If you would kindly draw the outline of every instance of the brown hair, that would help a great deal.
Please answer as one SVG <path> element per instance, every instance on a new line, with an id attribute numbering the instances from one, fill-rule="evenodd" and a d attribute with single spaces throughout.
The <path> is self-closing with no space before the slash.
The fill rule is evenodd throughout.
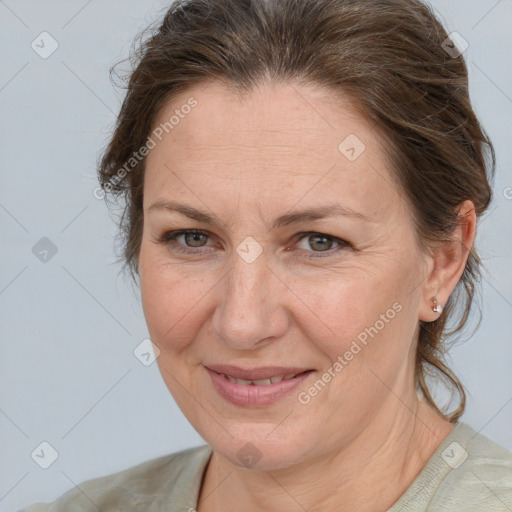
<path id="1" fill-rule="evenodd" d="M 489 180 L 494 174 L 495 158 L 492 145 L 474 113 L 469 98 L 467 69 L 463 57 L 447 51 L 447 34 L 430 7 L 417 0 L 176 0 L 159 23 L 138 45 L 124 100 L 112 138 L 100 161 L 99 176 L 103 190 L 125 199 L 121 225 L 124 244 L 123 258 L 135 277 L 138 271 L 138 255 L 142 236 L 144 157 L 121 175 L 120 170 L 146 142 L 159 109 L 174 96 L 201 82 L 221 80 L 243 92 L 248 92 L 265 78 L 281 81 L 301 81 L 350 95 L 366 118 L 374 122 L 389 142 L 389 157 L 415 218 L 419 243 L 426 249 L 437 241 L 447 240 L 457 224 L 458 208 L 466 198 L 474 202 L 477 218 L 486 211 L 492 196 Z M 462 330 L 468 320 L 482 263 L 472 247 L 462 277 L 438 320 L 430 323 L 420 322 L 416 369 L 416 386 L 429 404 L 442 416 L 455 423 L 465 409 L 465 390 L 444 360 L 447 337 Z M 449 414 L 437 406 L 426 382 L 433 371 L 460 396 L 456 410 Z M 456 304 L 461 309 L 455 319 Z"/>

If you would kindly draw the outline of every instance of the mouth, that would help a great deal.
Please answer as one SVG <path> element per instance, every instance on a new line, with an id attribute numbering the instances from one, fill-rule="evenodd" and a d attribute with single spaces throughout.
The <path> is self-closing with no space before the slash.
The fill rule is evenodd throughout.
<path id="1" fill-rule="evenodd" d="M 269 406 L 287 395 L 309 376 L 315 370 L 296 367 L 264 367 L 247 369 L 226 365 L 210 365 L 205 367 L 209 374 L 213 384 L 219 395 L 233 404 L 246 407 L 255 406 Z"/>
<path id="2" fill-rule="evenodd" d="M 243 379 L 239 379 L 223 374 L 219 374 L 222 375 L 231 382 L 236 383 L 242 385 L 250 385 L 267 386 L 271 384 L 275 384 L 280 382 L 284 380 L 290 380 L 301 374 L 276 375 L 266 379 L 250 380 Z"/>

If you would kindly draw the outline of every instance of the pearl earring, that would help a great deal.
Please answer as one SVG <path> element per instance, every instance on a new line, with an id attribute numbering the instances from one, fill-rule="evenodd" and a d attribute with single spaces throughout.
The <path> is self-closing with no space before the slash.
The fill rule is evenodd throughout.
<path id="1" fill-rule="evenodd" d="M 441 313 L 443 309 L 442 305 L 437 303 L 436 297 L 433 297 L 433 303 L 434 303 L 432 308 L 434 312 L 439 313 Z"/>

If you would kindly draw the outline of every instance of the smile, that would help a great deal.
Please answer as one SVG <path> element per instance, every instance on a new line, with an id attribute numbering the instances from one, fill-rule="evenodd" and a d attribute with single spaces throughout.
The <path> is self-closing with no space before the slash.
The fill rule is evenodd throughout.
<path id="1" fill-rule="evenodd" d="M 294 373 L 286 375 L 278 375 L 265 379 L 254 380 L 238 379 L 228 375 L 223 374 L 222 375 L 231 382 L 236 383 L 242 385 L 250 385 L 267 386 L 271 384 L 275 384 L 280 382 L 284 380 L 289 380 L 296 377 L 299 374 L 292 374 Z"/>
<path id="2" fill-rule="evenodd" d="M 298 368 L 262 368 L 247 370 L 234 367 L 218 366 L 207 366 L 206 368 L 214 388 L 219 396 L 234 405 L 242 407 L 263 407 L 272 405 L 288 396 L 306 379 L 312 374 L 314 370 L 306 370 Z"/>

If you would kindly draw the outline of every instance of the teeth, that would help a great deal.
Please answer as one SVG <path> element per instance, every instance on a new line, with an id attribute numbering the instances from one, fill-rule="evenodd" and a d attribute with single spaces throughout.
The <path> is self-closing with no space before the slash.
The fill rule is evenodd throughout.
<path id="1" fill-rule="evenodd" d="M 271 378 L 256 380 L 237 379 L 228 375 L 224 375 L 229 381 L 241 385 L 252 385 L 267 386 L 271 384 L 278 383 L 284 380 L 289 380 L 295 377 L 298 374 L 289 374 L 284 376 L 282 375 L 272 376 Z"/>
<path id="2" fill-rule="evenodd" d="M 271 379 L 269 378 L 265 379 L 252 381 L 254 385 L 266 386 L 271 384 Z"/>
<path id="3" fill-rule="evenodd" d="M 249 385 L 253 382 L 251 380 L 239 379 L 234 378 L 230 376 L 227 376 L 227 377 L 231 382 L 240 384 L 245 385 Z"/>

